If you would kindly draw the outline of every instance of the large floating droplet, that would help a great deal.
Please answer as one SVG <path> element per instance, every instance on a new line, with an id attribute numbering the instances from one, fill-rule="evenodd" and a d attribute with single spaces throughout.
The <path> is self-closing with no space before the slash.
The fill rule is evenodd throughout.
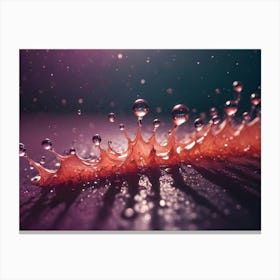
<path id="1" fill-rule="evenodd" d="M 112 112 L 108 114 L 108 118 L 111 123 L 115 122 L 115 120 L 116 118 L 114 113 Z"/>
<path id="2" fill-rule="evenodd" d="M 243 84 L 239 81 L 234 81 L 232 85 L 234 91 L 240 93 L 243 89 Z"/>
<path id="3" fill-rule="evenodd" d="M 194 122 L 194 126 L 196 130 L 197 131 L 201 131 L 203 127 L 203 122 L 201 118 L 197 118 L 197 120 L 196 118 Z"/>
<path id="4" fill-rule="evenodd" d="M 175 126 L 181 125 L 182 124 L 188 121 L 189 117 L 189 108 L 182 104 L 177 104 L 179 105 L 174 106 L 171 112 L 173 118 L 173 122 Z"/>
<path id="5" fill-rule="evenodd" d="M 93 136 L 92 140 L 95 145 L 95 146 L 99 146 L 101 142 L 101 136 L 98 134 L 97 134 Z"/>
<path id="6" fill-rule="evenodd" d="M 230 100 L 232 101 L 227 101 L 225 104 L 225 112 L 227 115 L 228 116 L 232 116 L 237 112 L 238 108 L 238 103 L 236 101 Z"/>
<path id="7" fill-rule="evenodd" d="M 261 97 L 259 93 L 252 93 L 251 96 L 251 103 L 255 106 L 257 106 L 261 101 Z"/>
<path id="8" fill-rule="evenodd" d="M 26 149 L 24 144 L 23 143 L 19 143 L 19 156 L 22 157 L 26 155 Z"/>
<path id="9" fill-rule="evenodd" d="M 52 148 L 52 143 L 50 139 L 48 138 L 44 138 L 46 139 L 42 140 L 41 144 L 44 149 L 47 150 L 51 150 Z"/>
<path id="10" fill-rule="evenodd" d="M 135 115 L 136 116 L 141 119 L 149 112 L 149 106 L 146 100 L 142 99 L 138 99 L 134 102 L 133 107 L 133 111 Z"/>

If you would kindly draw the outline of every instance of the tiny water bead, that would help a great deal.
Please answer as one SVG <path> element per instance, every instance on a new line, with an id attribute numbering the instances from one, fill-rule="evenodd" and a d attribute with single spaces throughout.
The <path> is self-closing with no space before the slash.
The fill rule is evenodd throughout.
<path id="1" fill-rule="evenodd" d="M 112 112 L 108 114 L 108 118 L 111 123 L 115 122 L 116 117 L 114 113 Z"/>
<path id="2" fill-rule="evenodd" d="M 201 118 L 197 118 L 197 120 L 196 118 L 194 122 L 194 126 L 196 130 L 197 131 L 201 131 L 203 127 L 203 122 Z"/>
<path id="3" fill-rule="evenodd" d="M 236 113 L 238 109 L 238 105 L 236 101 L 231 100 L 230 102 L 230 100 L 226 102 L 225 105 L 225 112 L 227 116 L 232 116 Z"/>
<path id="4" fill-rule="evenodd" d="M 158 119 L 154 119 L 153 121 L 153 125 L 154 129 L 157 129 L 160 125 L 160 120 Z"/>
<path id="5" fill-rule="evenodd" d="M 171 88 L 167 88 L 166 91 L 168 94 L 172 94 L 173 93 L 173 89 Z"/>
<path id="6" fill-rule="evenodd" d="M 51 150 L 52 148 L 52 143 L 50 139 L 48 138 L 44 138 L 46 139 L 42 140 L 41 144 L 44 149 L 47 150 Z"/>
<path id="7" fill-rule="evenodd" d="M 257 106 L 261 101 L 261 97 L 259 93 L 252 93 L 251 96 L 251 101 L 252 105 Z"/>
<path id="8" fill-rule="evenodd" d="M 69 150 L 69 154 L 73 154 L 71 155 L 76 154 L 76 149 L 73 147 L 72 146 Z"/>
<path id="9" fill-rule="evenodd" d="M 136 116 L 140 119 L 142 119 L 149 111 L 149 106 L 146 100 L 142 99 L 138 99 L 134 102 L 133 107 L 133 111 L 135 115 Z"/>
<path id="10" fill-rule="evenodd" d="M 24 144 L 22 143 L 20 143 L 19 146 L 19 156 L 21 157 L 26 156 L 26 149 Z"/>
<path id="11" fill-rule="evenodd" d="M 174 125 L 177 126 L 178 126 L 188 121 L 189 117 L 189 112 L 190 112 L 189 108 L 182 104 L 177 104 L 179 105 L 174 106 L 171 112 L 173 120 Z"/>
<path id="12" fill-rule="evenodd" d="M 97 134 L 93 136 L 92 140 L 95 145 L 95 146 L 99 146 L 101 142 L 101 136 L 98 134 Z"/>
<path id="13" fill-rule="evenodd" d="M 40 164 L 43 165 L 44 165 L 46 161 L 45 160 L 45 156 L 42 156 L 40 160 Z"/>
<path id="14" fill-rule="evenodd" d="M 212 120 L 211 120 L 214 125 L 215 125 L 219 124 L 221 120 L 219 116 L 217 115 L 216 115 L 212 117 Z"/>
<path id="15" fill-rule="evenodd" d="M 213 106 L 210 110 L 210 115 L 213 117 L 219 114 L 218 113 L 218 112 L 216 108 L 214 107 Z"/>
<path id="16" fill-rule="evenodd" d="M 119 126 L 119 128 L 122 132 L 125 128 L 125 127 L 123 123 L 122 122 Z"/>
<path id="17" fill-rule="evenodd" d="M 234 81 L 232 85 L 234 91 L 240 93 L 243 89 L 243 84 L 239 81 Z"/>
<path id="18" fill-rule="evenodd" d="M 244 112 L 242 115 L 243 122 L 248 123 L 250 119 L 250 116 L 248 112 Z"/>
<path id="19" fill-rule="evenodd" d="M 78 115 L 80 116 L 82 114 L 81 109 L 78 109 L 77 112 Z"/>

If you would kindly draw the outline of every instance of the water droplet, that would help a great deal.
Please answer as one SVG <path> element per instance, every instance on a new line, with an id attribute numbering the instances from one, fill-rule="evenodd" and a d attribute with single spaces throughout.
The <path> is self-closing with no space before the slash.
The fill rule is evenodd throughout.
<path id="1" fill-rule="evenodd" d="M 228 116 L 232 116 L 236 113 L 238 109 L 238 105 L 236 101 L 234 101 L 230 100 L 232 101 L 227 101 L 225 104 L 225 112 L 227 115 Z"/>
<path id="2" fill-rule="evenodd" d="M 52 143 L 50 139 L 48 138 L 44 138 L 46 139 L 42 140 L 41 144 L 44 149 L 47 150 L 51 150 L 52 148 Z"/>
<path id="3" fill-rule="evenodd" d="M 99 134 L 97 134 L 93 136 L 92 139 L 92 140 L 95 145 L 95 146 L 99 146 L 101 142 L 101 138 Z"/>
<path id="4" fill-rule="evenodd" d="M 212 123 L 215 125 L 219 124 L 221 120 L 219 116 L 217 115 L 216 115 L 212 117 Z"/>
<path id="5" fill-rule="evenodd" d="M 213 106 L 210 110 L 210 115 L 213 117 L 219 114 L 218 113 L 218 112 L 216 108 L 214 107 Z"/>
<path id="6" fill-rule="evenodd" d="M 203 127 L 203 123 L 202 119 L 198 118 L 197 119 L 196 118 L 194 122 L 194 126 L 196 130 L 197 131 L 201 131 Z"/>
<path id="7" fill-rule="evenodd" d="M 119 127 L 120 127 L 120 131 L 123 131 L 124 129 L 124 124 L 122 122 Z"/>
<path id="8" fill-rule="evenodd" d="M 83 98 L 79 98 L 78 101 L 79 104 L 83 104 L 84 102 Z"/>
<path id="9" fill-rule="evenodd" d="M 161 113 L 162 112 L 162 108 L 160 107 L 156 107 L 156 111 L 157 113 Z"/>
<path id="10" fill-rule="evenodd" d="M 251 103 L 255 106 L 257 106 L 261 101 L 261 97 L 259 93 L 252 93 L 251 96 Z"/>
<path id="11" fill-rule="evenodd" d="M 42 156 L 40 160 L 40 164 L 43 165 L 45 164 L 45 156 Z"/>
<path id="12" fill-rule="evenodd" d="M 248 112 L 244 112 L 242 115 L 243 122 L 248 123 L 250 120 L 250 116 Z"/>
<path id="13" fill-rule="evenodd" d="M 135 115 L 136 116 L 140 119 L 142 119 L 149 111 L 149 106 L 146 100 L 142 99 L 138 99 L 134 102 L 133 107 L 133 111 Z"/>
<path id="14" fill-rule="evenodd" d="M 140 82 L 141 84 L 145 84 L 146 83 L 145 79 L 141 79 Z"/>
<path id="15" fill-rule="evenodd" d="M 117 56 L 117 58 L 121 60 L 123 58 L 123 54 L 121 53 L 120 52 Z"/>
<path id="16" fill-rule="evenodd" d="M 189 118 L 189 108 L 182 104 L 177 104 L 179 105 L 174 106 L 171 113 L 173 118 L 173 122 L 175 126 L 181 125 L 182 124 L 186 122 Z"/>
<path id="17" fill-rule="evenodd" d="M 160 125 L 160 120 L 158 119 L 154 119 L 153 121 L 153 125 L 154 129 L 157 129 Z"/>
<path id="18" fill-rule="evenodd" d="M 216 94 L 220 94 L 221 93 L 221 89 L 220 88 L 216 88 L 215 91 Z"/>
<path id="19" fill-rule="evenodd" d="M 69 150 L 69 154 L 73 154 L 71 155 L 76 154 L 76 149 L 73 147 L 72 146 Z"/>
<path id="20" fill-rule="evenodd" d="M 21 157 L 26 156 L 26 149 L 24 144 L 23 143 L 19 143 L 19 156 Z"/>
<path id="21" fill-rule="evenodd" d="M 167 88 L 166 92 L 169 94 L 172 94 L 173 93 L 173 89 L 171 88 Z"/>
<path id="22" fill-rule="evenodd" d="M 41 178 L 42 177 L 38 175 L 36 176 L 32 178 L 31 177 L 31 182 L 34 182 L 32 183 L 37 182 L 41 179 Z"/>
<path id="23" fill-rule="evenodd" d="M 33 170 L 34 168 L 34 166 L 30 164 L 29 168 L 31 169 L 29 170 Z"/>
<path id="24" fill-rule="evenodd" d="M 166 203 L 165 200 L 160 200 L 159 203 L 160 206 L 163 207 L 167 204 Z"/>
<path id="25" fill-rule="evenodd" d="M 234 81 L 232 85 L 234 91 L 240 93 L 243 89 L 243 84 L 239 81 Z"/>
<path id="26" fill-rule="evenodd" d="M 130 208 L 126 208 L 124 211 L 124 213 L 123 213 L 125 218 L 132 218 L 133 217 L 135 213 L 134 209 Z"/>
<path id="27" fill-rule="evenodd" d="M 81 109 L 78 109 L 77 112 L 78 115 L 81 115 L 82 114 Z"/>
<path id="28" fill-rule="evenodd" d="M 116 118 L 114 113 L 112 112 L 108 114 L 108 118 L 111 123 L 115 122 L 115 118 Z"/>

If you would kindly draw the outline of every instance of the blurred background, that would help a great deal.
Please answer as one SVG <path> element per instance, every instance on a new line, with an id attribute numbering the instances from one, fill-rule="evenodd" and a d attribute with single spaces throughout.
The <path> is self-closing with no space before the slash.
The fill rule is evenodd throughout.
<path id="1" fill-rule="evenodd" d="M 243 82 L 243 96 L 239 112 L 249 108 L 250 100 L 249 95 L 255 91 L 261 82 L 261 50 L 255 50 L 20 50 L 20 109 L 21 113 L 39 112 L 76 114 L 80 112 L 89 114 L 113 111 L 118 114 L 131 114 L 131 108 L 133 101 L 137 98 L 145 98 L 149 103 L 152 113 L 159 114 L 169 114 L 173 106 L 182 102 L 196 113 L 209 110 L 212 105 L 222 110 L 225 101 L 233 98 L 232 83 L 236 80 Z"/>

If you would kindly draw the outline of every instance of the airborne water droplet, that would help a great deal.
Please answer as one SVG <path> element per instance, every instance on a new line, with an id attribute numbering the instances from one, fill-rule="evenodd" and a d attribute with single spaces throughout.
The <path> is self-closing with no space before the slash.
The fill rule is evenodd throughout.
<path id="1" fill-rule="evenodd" d="M 221 120 L 219 116 L 217 115 L 216 115 L 212 117 L 212 123 L 215 125 L 219 124 Z"/>
<path id="2" fill-rule="evenodd" d="M 227 101 L 225 104 L 225 112 L 227 115 L 228 116 L 232 116 L 236 113 L 238 109 L 238 105 L 236 101 L 234 101 L 230 100 L 232 101 Z"/>
<path id="3" fill-rule="evenodd" d="M 23 143 L 19 143 L 19 156 L 22 157 L 26 155 L 26 149 L 24 144 Z"/>
<path id="4" fill-rule="evenodd" d="M 242 118 L 244 123 L 248 123 L 250 120 L 250 116 L 248 112 L 245 112 L 242 114 Z"/>
<path id="5" fill-rule="evenodd" d="M 196 118 L 194 122 L 194 126 L 196 130 L 197 131 L 198 131 L 202 130 L 203 126 L 203 122 L 201 118 L 197 118 L 197 120 Z"/>
<path id="6" fill-rule="evenodd" d="M 116 118 L 114 113 L 112 112 L 108 114 L 108 118 L 111 123 L 115 122 L 115 118 Z"/>
<path id="7" fill-rule="evenodd" d="M 52 148 L 52 143 L 50 139 L 48 138 L 44 138 L 46 139 L 42 140 L 41 144 L 44 149 L 47 150 L 51 150 Z"/>
<path id="8" fill-rule="evenodd" d="M 261 101 L 261 97 L 259 93 L 252 93 L 251 96 L 251 103 L 255 106 L 257 106 Z"/>
<path id="9" fill-rule="evenodd" d="M 101 142 L 101 136 L 98 134 L 97 134 L 93 136 L 92 140 L 95 145 L 95 146 L 99 146 Z"/>
<path id="10" fill-rule="evenodd" d="M 133 111 L 135 115 L 136 116 L 141 119 L 149 112 L 149 106 L 146 100 L 142 99 L 138 99 L 134 102 L 133 107 Z"/>
<path id="11" fill-rule="evenodd" d="M 173 118 L 173 122 L 175 126 L 178 126 L 188 121 L 189 117 L 189 108 L 182 104 L 177 104 L 179 105 L 174 106 L 171 113 Z"/>
<path id="12" fill-rule="evenodd" d="M 167 88 L 166 91 L 168 94 L 172 94 L 173 93 L 173 89 L 171 88 Z"/>
<path id="13" fill-rule="evenodd" d="M 243 89 L 243 84 L 239 81 L 234 81 L 232 85 L 234 91 L 240 93 Z"/>
<path id="14" fill-rule="evenodd" d="M 157 129 L 160 125 L 160 120 L 158 119 L 154 119 L 153 124 L 154 129 Z"/>
<path id="15" fill-rule="evenodd" d="M 77 112 L 78 115 L 80 116 L 82 114 L 81 109 L 78 109 Z"/>
<path id="16" fill-rule="evenodd" d="M 123 131 L 124 129 L 124 124 L 122 122 L 119 127 L 120 127 L 120 131 Z"/>
<path id="17" fill-rule="evenodd" d="M 214 107 L 213 106 L 210 110 L 210 115 L 213 117 L 219 114 L 218 113 L 218 112 L 216 108 Z"/>
<path id="18" fill-rule="evenodd" d="M 71 155 L 76 154 L 76 149 L 73 147 L 72 146 L 69 150 L 69 154 L 73 154 Z"/>

